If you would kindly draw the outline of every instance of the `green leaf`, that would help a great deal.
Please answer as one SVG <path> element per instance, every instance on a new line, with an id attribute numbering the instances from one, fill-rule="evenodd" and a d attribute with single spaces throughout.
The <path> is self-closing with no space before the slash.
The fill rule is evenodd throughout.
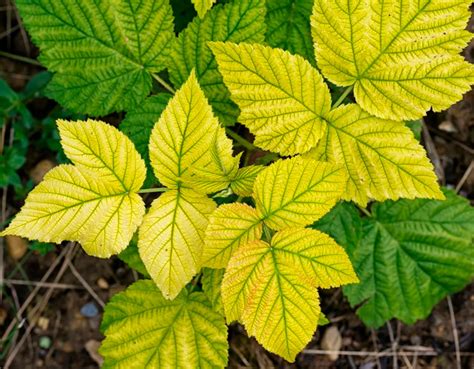
<path id="1" fill-rule="evenodd" d="M 197 12 L 200 18 L 203 18 L 204 16 L 207 12 L 217 0 L 190 0 L 193 2 Z"/>
<path id="2" fill-rule="evenodd" d="M 265 0 L 234 0 L 224 5 L 217 5 L 208 12 L 203 19 L 196 17 L 193 21 L 184 31 L 179 34 L 178 40 L 171 52 L 169 68 L 171 80 L 175 86 L 181 86 L 187 79 L 194 68 L 201 86 L 214 110 L 217 116 L 227 125 L 235 123 L 239 113 L 237 107 L 229 98 L 229 93 L 223 83 L 222 78 L 217 69 L 216 61 L 207 44 L 208 41 L 258 42 L 263 42 L 265 27 L 264 21 L 265 13 Z"/>
<path id="3" fill-rule="evenodd" d="M 173 15 L 168 0 L 84 0 L 79 3 L 74 0 L 53 1 L 45 0 L 19 0 L 15 2 L 35 44 L 41 49 L 40 61 L 55 75 L 46 92 L 65 107 L 74 111 L 95 115 L 102 115 L 135 107 L 143 100 L 150 91 L 152 83 L 151 73 L 159 72 L 165 68 L 169 50 L 175 37 L 173 27 Z"/>
<path id="4" fill-rule="evenodd" d="M 266 22 L 267 26 L 266 41 L 270 46 L 284 49 L 292 53 L 301 55 L 314 65 L 314 54 L 310 23 L 310 17 L 312 13 L 313 4 L 313 0 L 267 0 L 267 11 Z"/>
<path id="5" fill-rule="evenodd" d="M 124 368 L 131 369 L 158 368 L 162 369 L 185 368 L 218 369 L 226 367 L 228 354 L 227 331 L 222 315 L 212 309 L 204 294 L 200 292 L 189 293 L 185 290 L 173 301 L 166 300 L 161 294 L 152 281 L 144 280 L 135 283 L 125 291 L 114 296 L 106 306 L 101 328 L 104 333 L 105 338 L 99 350 L 104 359 L 103 369 L 119 369 Z"/>
<path id="6" fill-rule="evenodd" d="M 202 273 L 202 285 L 203 291 L 211 303 L 213 309 L 223 315 L 223 308 L 221 294 L 221 290 L 222 280 L 224 275 L 225 269 L 217 269 L 203 268 Z"/>
<path id="7" fill-rule="evenodd" d="M 471 0 L 372 1 L 363 1 L 357 0 L 337 1 L 315 0 L 312 23 L 318 66 L 330 81 L 340 86 L 354 86 L 354 93 L 357 101 L 363 109 L 374 115 L 387 119 L 407 120 L 421 118 L 431 107 L 435 111 L 444 110 L 462 98 L 463 93 L 469 91 L 474 81 L 474 67 L 459 54 L 472 38 L 472 34 L 465 29 L 471 16 Z"/>
<path id="8" fill-rule="evenodd" d="M 366 325 L 377 327 L 390 319 L 397 318 L 407 323 L 412 323 L 427 316 L 435 304 L 448 295 L 460 290 L 471 281 L 474 275 L 474 210 L 465 199 L 447 191 L 445 201 L 419 199 L 414 201 L 402 200 L 396 202 L 390 201 L 374 205 L 372 209 L 373 217 L 363 219 L 363 237 L 356 247 L 351 246 L 347 249 L 361 281 L 360 284 L 346 287 L 344 291 L 352 306 L 362 304 L 357 312 Z"/>
<path id="9" fill-rule="evenodd" d="M 127 264 L 131 268 L 135 270 L 145 276 L 149 278 L 149 275 L 143 262 L 140 257 L 137 242 L 137 237 L 134 237 L 129 244 L 125 250 L 118 254 L 118 258 Z"/>

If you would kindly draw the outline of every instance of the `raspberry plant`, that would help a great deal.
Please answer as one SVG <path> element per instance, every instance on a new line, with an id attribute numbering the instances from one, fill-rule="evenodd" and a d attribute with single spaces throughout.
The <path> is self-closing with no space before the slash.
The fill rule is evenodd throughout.
<path id="1" fill-rule="evenodd" d="M 170 0 L 60 1 L 16 0 L 24 21 L 41 52 L 40 61 L 54 74 L 46 93 L 70 110 L 97 117 L 122 110 L 128 113 L 119 128 L 97 120 L 57 121 L 64 151 L 71 163 L 55 167 L 29 195 L 22 209 L 2 235 L 13 234 L 46 242 L 78 241 L 87 253 L 100 258 L 120 254 L 150 279 L 140 280 L 110 300 L 101 327 L 106 337 L 99 352 L 105 357 L 104 368 L 218 368 L 227 365 L 227 324 L 237 320 L 266 348 L 290 361 L 308 344 L 318 324 L 326 321 L 319 307 L 318 288 L 341 287 L 365 324 L 376 327 L 395 317 L 410 323 L 427 316 L 436 302 L 470 282 L 474 269 L 474 211 L 465 200 L 440 187 L 426 153 L 404 121 L 422 118 L 428 109 L 439 111 L 458 101 L 474 81 L 474 68 L 458 54 L 472 36 L 464 29 L 470 14 L 468 0 L 377 1 L 271 0 L 193 1 L 198 15 L 176 36 Z M 266 150 L 267 165 L 247 165 L 249 151 Z M 255 137 L 254 145 L 239 136 L 233 128 L 236 122 L 246 126 Z M 141 195 L 154 194 L 155 200 L 147 210 Z M 235 154 L 233 143 L 244 147 Z"/>

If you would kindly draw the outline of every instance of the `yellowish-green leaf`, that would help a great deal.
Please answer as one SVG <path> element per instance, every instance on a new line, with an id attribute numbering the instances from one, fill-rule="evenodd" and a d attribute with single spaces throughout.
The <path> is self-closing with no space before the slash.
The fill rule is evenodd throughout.
<path id="1" fill-rule="evenodd" d="M 190 77 L 172 99 L 160 117 L 151 134 L 150 141 L 150 159 L 156 175 L 161 183 L 170 188 L 178 188 L 183 186 L 191 188 L 197 188 L 194 184 L 196 173 L 205 175 L 200 179 L 205 182 L 197 189 L 202 189 L 212 192 L 226 187 L 231 180 L 226 180 L 226 176 L 236 170 L 235 165 L 236 160 L 232 156 L 232 145 L 230 140 L 226 138 L 224 130 L 220 125 L 200 87 L 196 78 L 195 73 L 191 73 Z"/>
<path id="2" fill-rule="evenodd" d="M 153 202 L 149 211 L 145 216 L 139 231 L 139 237 L 138 246 L 140 255 L 150 275 L 161 290 L 166 298 L 171 299 L 175 298 L 181 290 L 201 268 L 201 258 L 204 242 L 204 232 L 208 223 L 208 216 L 215 210 L 215 203 L 206 196 L 187 189 L 167 191 Z"/>
<path id="3" fill-rule="evenodd" d="M 336 286 L 358 281 L 349 260 L 343 249 L 329 237 L 316 230 L 298 228 L 286 230 L 276 233 L 272 240 L 271 245 L 262 241 L 254 241 L 239 248 L 231 259 L 225 273 L 222 286 L 222 297 L 226 316 L 228 321 L 239 319 L 243 322 L 249 334 L 255 336 L 264 347 L 292 362 L 297 353 L 301 351 L 311 339 L 318 322 L 320 311 L 317 286 Z"/>
<path id="4" fill-rule="evenodd" d="M 414 137 L 410 129 L 401 122 L 386 120 L 372 116 L 365 112 L 356 104 L 338 107 L 326 116 L 328 127 L 325 135 L 315 149 L 307 155 L 320 160 L 326 160 L 330 162 L 343 164 L 347 175 L 347 184 L 343 194 L 343 198 L 364 205 L 370 200 L 382 201 L 387 199 L 410 198 L 418 197 L 440 199 L 444 197 L 438 186 L 436 177 L 433 171 L 433 167 L 428 159 L 424 150 Z"/>
<path id="5" fill-rule="evenodd" d="M 216 1 L 217 0 L 192 0 L 192 4 L 193 3 L 200 18 L 203 18 L 204 16 L 207 12 L 212 6 Z"/>
<path id="6" fill-rule="evenodd" d="M 327 213 L 341 197 L 346 183 L 346 172 L 341 166 L 317 161 L 309 158 L 296 157 L 291 159 L 281 160 L 269 166 L 258 175 L 254 185 L 254 196 L 258 216 L 271 228 L 278 230 L 290 227 L 309 225 Z"/>
<path id="7" fill-rule="evenodd" d="M 216 42 L 209 44 L 216 57 L 220 71 L 229 90 L 233 101 L 237 103 L 241 111 L 239 121 L 248 127 L 252 133 L 256 136 L 255 143 L 259 147 L 285 155 L 291 155 L 308 151 L 317 143 L 324 133 L 325 125 L 321 119 L 331 109 L 331 99 L 328 88 L 319 72 L 306 60 L 302 57 L 293 55 L 286 51 L 255 44 L 240 44 Z"/>
<path id="8" fill-rule="evenodd" d="M 205 237 L 205 246 L 203 252 L 203 265 L 214 268 L 225 268 L 233 252 L 240 246 L 255 240 L 260 239 L 262 232 L 262 222 L 255 209 L 245 204 L 237 203 L 221 205 L 209 218 L 209 224 L 206 230 Z"/>
<path id="9" fill-rule="evenodd" d="M 265 167 L 258 165 L 251 165 L 238 169 L 238 170 L 235 176 L 230 183 L 230 187 L 234 193 L 240 196 L 251 196 L 253 193 L 253 187 L 255 180 L 257 176 Z"/>
<path id="10" fill-rule="evenodd" d="M 202 277 L 201 279 L 203 292 L 207 297 L 211 303 L 212 308 L 223 315 L 223 308 L 221 294 L 221 290 L 222 280 L 224 275 L 225 269 L 217 269 L 203 268 L 202 273 Z"/>
<path id="11" fill-rule="evenodd" d="M 367 111 L 377 116 L 388 119 L 416 119 L 422 117 L 431 107 L 436 111 L 443 110 L 462 98 L 462 94 L 470 90 L 470 86 L 474 81 L 474 66 L 465 61 L 459 54 L 473 36 L 465 29 L 471 14 L 469 10 L 471 0 L 442 0 L 400 1 L 357 0 L 339 1 L 316 0 L 313 8 L 312 27 L 318 65 L 324 75 L 332 82 L 341 86 L 354 86 L 354 92 L 358 103 Z"/>
<path id="12" fill-rule="evenodd" d="M 190 369 L 217 369 L 226 367 L 228 354 L 227 331 L 224 320 L 221 314 L 213 310 L 203 293 L 183 291 L 175 300 L 169 301 L 164 298 L 152 281 L 142 280 L 135 283 L 126 290 L 114 296 L 106 306 L 101 329 L 106 337 L 99 350 L 104 360 L 103 369 L 142 369 L 146 368 L 167 369 L 185 368 Z"/>
<path id="13" fill-rule="evenodd" d="M 87 253 L 100 257 L 108 257 L 125 249 L 141 221 L 145 211 L 144 203 L 137 193 L 143 183 L 146 172 L 145 165 L 129 139 L 115 128 L 103 122 L 89 120 L 85 122 L 58 122 L 63 147 L 66 154 L 75 165 L 61 165 L 50 171 L 43 180 L 28 196 L 22 209 L 2 235 L 13 234 L 46 242 L 79 241 Z"/>

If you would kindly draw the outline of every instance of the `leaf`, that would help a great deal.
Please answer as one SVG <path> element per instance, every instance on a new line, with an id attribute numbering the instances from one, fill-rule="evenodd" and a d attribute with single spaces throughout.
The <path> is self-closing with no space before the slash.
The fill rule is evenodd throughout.
<path id="1" fill-rule="evenodd" d="M 204 232 L 208 223 L 208 216 L 215 210 L 215 203 L 204 195 L 198 194 L 191 190 L 185 189 L 167 191 L 153 202 L 149 211 L 145 216 L 139 231 L 139 239 L 138 244 L 139 252 L 149 274 L 167 299 L 174 299 L 201 267 L 201 258 L 204 242 Z"/>
<path id="2" fill-rule="evenodd" d="M 61 137 L 61 142 L 65 152 L 74 165 L 61 165 L 48 172 L 41 183 L 28 195 L 24 206 L 7 229 L 1 235 L 12 234 L 44 242 L 59 242 L 66 240 L 80 242 L 87 253 L 99 257 L 108 257 L 125 249 L 141 221 L 145 211 L 144 203 L 136 192 L 142 187 L 146 172 L 145 165 L 129 139 L 115 128 L 103 122 L 90 120 L 86 121 L 68 122 L 59 120 L 58 125 Z"/>
<path id="3" fill-rule="evenodd" d="M 260 165 L 251 165 L 241 168 L 239 168 L 235 176 L 230 183 L 230 187 L 235 194 L 246 197 L 253 195 L 253 187 L 255 180 L 257 176 L 265 167 Z"/>
<path id="4" fill-rule="evenodd" d="M 224 275 L 225 269 L 217 269 L 203 268 L 202 273 L 202 285 L 203 291 L 211 303 L 213 309 L 223 315 L 223 310 L 221 294 L 221 288 L 222 280 Z"/>
<path id="5" fill-rule="evenodd" d="M 58 2 L 52 2 L 48 0 L 18 0 L 16 4 L 34 42 L 41 50 L 40 60 L 49 70 L 55 73 L 52 81 L 48 87 L 48 94 L 62 105 L 74 111 L 95 115 L 102 115 L 135 107 L 143 100 L 150 91 L 152 83 L 151 74 L 163 70 L 167 63 L 168 53 L 174 39 L 173 16 L 168 0 L 105 0 L 101 1 L 85 0 L 79 4 L 74 0 L 65 0 Z"/>
<path id="6" fill-rule="evenodd" d="M 346 181 L 343 167 L 300 157 L 296 157 L 291 159 L 281 160 L 269 166 L 257 176 L 254 186 L 254 196 L 258 216 L 271 228 L 277 230 L 292 227 L 309 225 L 327 213 L 336 203 L 340 199 Z"/>
<path id="7" fill-rule="evenodd" d="M 316 286 L 328 287 L 357 281 L 349 260 L 343 249 L 326 235 L 314 230 L 299 228 L 294 228 L 281 231 L 275 234 L 270 245 L 262 241 L 253 241 L 239 248 L 231 259 L 225 273 L 222 288 L 222 297 L 226 316 L 228 321 L 239 319 L 243 322 L 249 334 L 255 336 L 264 347 L 292 362 L 296 355 L 310 341 L 318 323 L 320 312 L 319 302 Z"/>
<path id="8" fill-rule="evenodd" d="M 200 18 L 203 18 L 207 12 L 212 6 L 216 1 L 217 0 L 191 0 L 193 3 Z"/>
<path id="9" fill-rule="evenodd" d="M 138 248 L 137 243 L 137 237 L 133 237 L 129 245 L 119 254 L 118 253 L 118 258 L 127 264 L 130 268 L 135 270 L 149 279 L 149 275 L 143 262 L 140 257 Z"/>
<path id="10" fill-rule="evenodd" d="M 204 294 L 200 292 L 191 293 L 184 291 L 173 301 L 166 300 L 152 282 L 148 280 L 137 281 L 125 291 L 114 296 L 106 306 L 101 328 L 106 337 L 98 351 L 105 359 L 102 369 L 112 369 L 125 368 L 129 369 L 156 368 L 164 369 L 179 368 L 200 368 L 205 369 L 224 368 L 227 363 L 228 348 L 227 337 L 227 329 L 221 314 L 213 311 Z"/>
<path id="11" fill-rule="evenodd" d="M 173 97 L 161 115 L 151 134 L 149 150 L 151 162 L 156 176 L 162 184 L 170 188 L 179 188 L 183 186 L 197 189 L 206 189 L 210 192 L 217 191 L 227 186 L 226 180 L 227 171 L 231 171 L 235 161 L 232 157 L 232 144 L 225 134 L 207 101 L 197 81 L 195 74 L 191 73 L 189 79 Z M 202 185 L 196 188 L 196 171 L 206 172 L 207 178 L 217 182 Z M 203 175 L 199 180 L 206 179 Z"/>
<path id="12" fill-rule="evenodd" d="M 352 306 L 362 304 L 357 312 L 365 324 L 374 327 L 380 326 L 390 319 L 396 318 L 410 324 L 427 316 L 435 304 L 448 295 L 460 290 L 471 281 L 474 275 L 474 249 L 473 245 L 474 229 L 474 210 L 465 199 L 447 191 L 445 201 L 419 199 L 414 201 L 400 200 L 396 202 L 390 201 L 374 205 L 372 209 L 373 217 L 363 219 L 364 231 L 363 237 L 350 256 L 361 281 L 360 284 L 346 287 L 344 291 Z"/>
<path id="13" fill-rule="evenodd" d="M 464 0 L 445 0 L 401 1 L 370 1 L 350 0 L 343 3 L 334 1 L 316 0 L 311 21 L 318 65 L 324 75 L 332 82 L 340 86 L 353 86 L 356 99 L 363 109 L 374 115 L 387 119 L 420 119 L 430 107 L 437 111 L 444 110 L 462 98 L 463 94 L 471 89 L 470 85 L 474 82 L 474 66 L 465 61 L 459 54 L 473 36 L 465 29 L 471 14 L 469 7 L 472 1 Z"/>
<path id="14" fill-rule="evenodd" d="M 208 41 L 257 42 L 263 42 L 265 30 L 265 0 L 233 0 L 226 4 L 213 7 L 202 19 L 196 17 L 193 21 L 184 31 L 180 33 L 177 41 L 171 51 L 170 63 L 168 67 L 171 80 L 175 86 L 181 86 L 186 80 L 194 68 L 204 92 L 217 115 L 225 125 L 234 124 L 239 114 L 238 109 L 230 99 L 228 90 L 223 83 L 222 78 L 217 69 L 217 63 L 207 44 Z"/>
<path id="15" fill-rule="evenodd" d="M 148 147 L 152 130 L 155 124 L 159 119 L 163 111 L 171 98 L 171 95 L 164 93 L 159 93 L 161 94 L 151 96 L 144 100 L 143 103 L 133 109 L 128 111 L 125 118 L 119 125 L 119 129 L 127 135 L 132 141 L 134 143 L 137 150 L 144 159 L 147 165 L 147 178 L 144 186 L 151 186 L 155 181 L 152 174 L 152 169 L 150 163 Z"/>
<path id="16" fill-rule="evenodd" d="M 262 232 L 262 222 L 255 209 L 245 204 L 237 203 L 221 205 L 216 211 L 212 213 L 209 219 L 209 224 L 205 233 L 205 245 L 202 258 L 204 266 L 215 268 L 225 268 L 233 253 L 239 247 L 249 242 L 260 239 Z"/>
<path id="17" fill-rule="evenodd" d="M 311 35 L 310 18 L 313 6 L 313 0 L 267 0 L 267 12 L 266 21 L 267 27 L 266 40 L 269 46 L 283 49 L 295 54 L 299 54 L 309 61 L 314 65 L 314 57 L 313 44 Z"/>
<path id="18" fill-rule="evenodd" d="M 215 55 L 224 81 L 232 96 L 232 100 L 238 104 L 241 111 L 239 121 L 248 127 L 251 132 L 256 136 L 254 144 L 266 150 L 277 152 L 283 155 L 293 155 L 311 150 L 324 134 L 325 126 L 322 116 L 328 113 L 331 107 L 331 99 L 328 88 L 319 72 L 307 61 L 300 56 L 296 56 L 282 50 L 255 44 L 241 44 L 213 42 L 211 48 Z"/>
<path id="19" fill-rule="evenodd" d="M 423 148 L 414 137 L 412 132 L 401 122 L 380 119 L 372 116 L 363 111 L 358 105 L 351 104 L 335 109 L 326 116 L 328 129 L 318 145 L 308 156 L 333 163 L 343 164 L 347 173 L 347 185 L 343 196 L 344 200 L 352 200 L 364 206 L 370 200 L 382 201 L 388 199 L 396 200 L 401 197 L 410 198 L 420 197 L 440 199 L 444 198 L 437 183 L 437 179 L 432 166 Z"/>

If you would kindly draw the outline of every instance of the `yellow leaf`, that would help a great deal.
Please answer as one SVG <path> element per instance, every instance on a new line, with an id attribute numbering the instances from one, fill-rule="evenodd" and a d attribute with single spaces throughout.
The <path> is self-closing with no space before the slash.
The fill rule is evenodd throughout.
<path id="1" fill-rule="evenodd" d="M 237 203 L 221 205 L 209 218 L 209 224 L 206 230 L 205 237 L 205 245 L 203 253 L 203 265 L 212 268 L 225 268 L 233 252 L 240 246 L 254 240 L 260 239 L 262 232 L 262 222 L 253 208 L 245 204 Z"/>
<path id="2" fill-rule="evenodd" d="M 265 167 L 258 165 L 251 165 L 239 169 L 234 177 L 230 183 L 230 187 L 234 193 L 240 196 L 251 196 L 253 193 L 253 187 L 255 180 L 257 176 Z"/>
<path id="3" fill-rule="evenodd" d="M 281 160 L 269 166 L 258 175 L 254 185 L 254 196 L 258 216 L 271 228 L 278 230 L 290 227 L 309 225 L 327 213 L 341 197 L 346 183 L 346 177 L 345 170 L 339 165 L 320 162 L 308 158 L 296 157 L 291 159 Z"/>
<path id="4" fill-rule="evenodd" d="M 207 12 L 212 6 L 216 1 L 217 0 L 192 0 L 199 17 L 201 18 L 205 18 L 204 17 Z"/>
<path id="5" fill-rule="evenodd" d="M 87 253 L 100 257 L 108 257 L 125 249 L 141 221 L 145 211 L 144 203 L 137 193 L 143 183 L 146 172 L 145 165 L 129 139 L 115 128 L 103 122 L 89 120 L 74 122 L 58 121 L 64 152 L 75 165 L 61 165 L 48 172 L 41 183 L 29 194 L 22 209 L 10 225 L 1 235 L 13 234 L 46 242 L 79 241 Z"/>
<path id="6" fill-rule="evenodd" d="M 347 200 L 352 200 L 364 206 L 371 200 L 383 201 L 389 199 L 408 198 L 412 199 L 418 197 L 440 199 L 444 198 L 439 186 L 431 164 L 424 150 L 414 137 L 410 129 L 401 122 L 386 120 L 372 116 L 365 112 L 356 104 L 338 107 L 327 115 L 328 130 L 317 147 L 306 155 L 314 158 L 344 165 L 344 169 L 347 174 L 347 184 L 342 197 Z"/>
<path id="7" fill-rule="evenodd" d="M 251 132 L 256 136 L 255 143 L 259 147 L 285 155 L 291 155 L 308 151 L 317 143 L 324 133 L 325 125 L 320 117 L 330 111 L 331 105 L 331 99 L 328 88 L 319 72 L 307 61 L 302 56 L 295 56 L 285 51 L 255 44 L 240 44 L 213 42 L 210 46 L 216 57 L 220 71 L 223 76 L 225 84 L 230 90 L 233 101 L 237 103 L 242 112 L 238 120 L 248 127 Z"/>
<path id="8" fill-rule="evenodd" d="M 437 111 L 444 110 L 462 98 L 463 93 L 469 91 L 474 80 L 474 66 L 465 61 L 459 54 L 471 39 L 473 35 L 465 29 L 471 14 L 469 10 L 470 0 L 372 1 L 349 0 L 343 2 L 339 1 L 315 0 L 312 19 L 312 28 L 318 65 L 324 75 L 332 82 L 341 86 L 353 86 L 356 99 L 363 109 L 374 115 L 388 119 L 419 119 L 431 108 Z"/>
<path id="9" fill-rule="evenodd" d="M 166 298 L 171 299 L 175 298 L 183 288 L 199 270 L 201 266 L 201 258 L 204 242 L 204 232 L 208 223 L 208 216 L 215 210 L 215 203 L 206 196 L 187 189 L 167 191 L 153 202 L 149 211 L 145 216 L 139 232 L 138 250 L 149 274 L 161 290 Z"/>
<path id="10" fill-rule="evenodd" d="M 342 248 L 329 237 L 316 230 L 297 228 L 282 231 L 275 234 L 270 244 L 262 241 L 253 241 L 239 248 L 232 257 L 225 272 L 221 290 L 225 313 L 228 321 L 239 319 L 243 322 L 249 334 L 254 335 L 265 348 L 292 362 L 297 353 L 301 351 L 311 339 L 318 322 L 320 310 L 316 286 L 331 287 L 358 281 L 348 257 Z"/>

